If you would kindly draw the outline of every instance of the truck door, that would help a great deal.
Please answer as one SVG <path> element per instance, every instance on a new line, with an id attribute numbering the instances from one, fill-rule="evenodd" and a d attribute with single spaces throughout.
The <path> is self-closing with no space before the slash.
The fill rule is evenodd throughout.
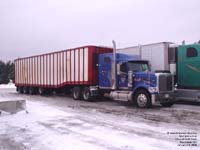
<path id="1" fill-rule="evenodd" d="M 112 62 L 111 57 L 104 54 L 102 54 L 101 56 L 100 54 L 99 62 L 100 66 L 99 67 L 99 85 L 101 88 L 110 89 L 111 89 L 112 84 L 111 73 L 112 68 L 111 64 Z"/>
<path id="2" fill-rule="evenodd" d="M 128 73 L 127 69 L 128 71 L 127 67 L 127 63 L 122 63 L 120 66 L 117 77 L 118 77 L 118 81 L 117 79 L 118 83 L 118 88 L 121 89 L 128 89 L 128 75 L 127 71 Z"/>
<path id="3" fill-rule="evenodd" d="M 190 45 L 186 46 L 183 46 L 179 49 L 182 50 L 182 59 L 180 63 L 179 61 L 180 68 L 178 73 L 180 73 L 177 75 L 180 75 L 180 80 L 179 80 L 182 86 L 187 87 L 200 87 L 200 77 L 199 79 L 200 73 L 200 52 L 199 54 L 200 49 L 200 45 Z"/>

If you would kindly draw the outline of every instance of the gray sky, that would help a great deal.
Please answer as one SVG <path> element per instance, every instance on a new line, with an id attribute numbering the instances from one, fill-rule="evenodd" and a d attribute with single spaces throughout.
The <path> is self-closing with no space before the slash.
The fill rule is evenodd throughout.
<path id="1" fill-rule="evenodd" d="M 120 48 L 142 44 L 165 41 L 175 42 L 179 44 L 182 40 L 186 40 L 186 43 L 192 43 L 200 40 L 200 0 L 117 0 L 0 0 L 0 59 L 5 61 L 22 57 L 75 47 L 89 45 L 112 46 L 112 42 L 113 38 L 117 43 L 117 47 Z"/>

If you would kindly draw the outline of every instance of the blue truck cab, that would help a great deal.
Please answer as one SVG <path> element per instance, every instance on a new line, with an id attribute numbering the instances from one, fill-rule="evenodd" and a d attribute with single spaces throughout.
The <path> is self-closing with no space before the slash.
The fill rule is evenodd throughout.
<path id="1" fill-rule="evenodd" d="M 105 96 L 109 97 L 115 100 L 131 101 L 139 107 L 144 108 L 150 107 L 154 104 L 159 103 L 163 106 L 168 107 L 173 105 L 173 77 L 171 73 L 167 72 L 159 72 L 155 73 L 150 71 L 150 69 L 148 61 L 141 60 L 139 56 L 135 55 L 129 55 L 117 53 L 114 60 L 114 53 L 99 54 L 99 88 Z M 113 73 L 113 67 L 115 68 Z"/>

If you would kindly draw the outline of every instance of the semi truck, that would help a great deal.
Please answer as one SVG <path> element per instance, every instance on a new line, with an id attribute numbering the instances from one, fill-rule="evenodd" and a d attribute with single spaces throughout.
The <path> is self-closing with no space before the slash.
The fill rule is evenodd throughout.
<path id="1" fill-rule="evenodd" d="M 178 45 L 170 42 L 159 42 L 161 43 L 156 43 L 152 44 L 142 45 L 131 47 L 121 49 L 117 49 L 119 53 L 132 54 L 136 54 L 140 55 L 140 58 L 149 60 L 150 64 L 151 64 L 152 70 L 156 71 L 157 70 L 161 70 L 170 72 L 174 75 L 175 93 L 174 98 L 177 100 L 198 101 L 199 103 L 200 99 L 200 77 L 199 79 L 200 71 L 200 44 L 199 42 L 192 44 L 190 44 L 186 45 L 183 41 L 182 45 Z"/>
<path id="2" fill-rule="evenodd" d="M 131 101 L 140 108 L 148 108 L 155 104 L 160 104 L 165 107 L 169 107 L 173 105 L 173 96 L 174 90 L 173 75 L 167 72 L 159 72 L 157 73 L 151 72 L 148 61 L 142 59 L 136 55 L 129 55 L 120 53 L 116 53 L 116 47 L 112 48 L 93 46 L 86 46 L 40 55 L 15 59 L 15 84 L 19 93 L 30 94 L 48 94 L 54 91 L 59 91 L 70 92 L 74 100 L 81 100 L 90 101 L 98 97 L 107 97 L 116 100 Z"/>

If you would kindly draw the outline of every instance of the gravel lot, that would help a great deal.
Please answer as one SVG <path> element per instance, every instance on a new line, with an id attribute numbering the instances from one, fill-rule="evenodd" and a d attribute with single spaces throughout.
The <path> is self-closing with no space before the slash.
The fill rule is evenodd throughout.
<path id="1" fill-rule="evenodd" d="M 180 150 L 200 150 L 200 104 L 176 104 L 170 108 L 164 108 L 160 106 L 156 106 L 150 109 L 141 109 L 131 106 L 128 102 L 110 101 L 106 100 L 93 102 L 75 101 L 68 95 L 62 95 L 58 96 L 54 95 L 46 96 L 40 96 L 36 95 L 32 96 L 28 95 L 24 95 L 16 93 L 14 88 L 6 88 L 0 87 L 0 99 L 25 99 L 27 102 L 27 111 L 23 111 L 13 115 L 3 112 L 0 117 L 0 150 L 70 150 L 74 149 L 95 150 L 103 149 L 120 150 Z M 189 145 L 188 142 L 194 142 L 193 146 Z M 184 135 L 188 138 L 183 139 Z"/>

